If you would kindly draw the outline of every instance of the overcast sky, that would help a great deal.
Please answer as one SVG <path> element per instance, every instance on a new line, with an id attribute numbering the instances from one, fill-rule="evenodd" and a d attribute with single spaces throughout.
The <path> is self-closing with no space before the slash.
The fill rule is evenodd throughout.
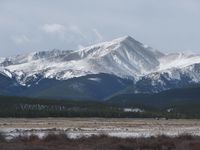
<path id="1" fill-rule="evenodd" d="M 200 0 L 0 0 L 0 57 L 13 55 L 35 51 L 49 50 L 54 48 L 67 50 L 68 49 L 77 49 L 81 47 L 127 35 L 131 36 L 142 43 L 149 45 L 161 51 L 168 52 L 182 51 L 191 52 L 200 52 Z"/>

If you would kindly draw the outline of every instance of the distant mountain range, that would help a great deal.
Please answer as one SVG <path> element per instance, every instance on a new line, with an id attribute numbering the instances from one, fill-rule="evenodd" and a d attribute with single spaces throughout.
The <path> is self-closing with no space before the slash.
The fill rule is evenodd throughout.
<path id="1" fill-rule="evenodd" d="M 14 57 L 2 58 L 0 60 L 0 95 L 14 96 L 35 97 L 58 99 L 89 100 L 105 100 L 118 95 L 129 94 L 127 95 L 148 94 L 157 93 L 172 89 L 183 88 L 190 86 L 197 85 L 200 83 L 200 54 L 192 54 L 176 53 L 166 54 L 154 49 L 139 42 L 129 36 L 127 36 L 111 41 L 98 44 L 78 50 L 69 50 L 65 51 L 59 50 L 36 52 L 28 54 L 18 55 Z"/>

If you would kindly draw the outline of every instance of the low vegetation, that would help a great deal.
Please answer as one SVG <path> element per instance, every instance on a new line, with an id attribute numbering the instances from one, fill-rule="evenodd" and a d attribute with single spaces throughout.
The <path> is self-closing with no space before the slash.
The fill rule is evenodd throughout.
<path id="1" fill-rule="evenodd" d="M 61 134 L 57 135 L 53 134 L 48 135 L 42 139 L 34 135 L 32 135 L 28 137 L 24 137 L 20 136 L 13 139 L 9 141 L 6 141 L 1 139 L 0 142 L 0 146 L 2 150 L 17 150 L 15 149 L 22 150 L 65 150 L 69 149 L 70 150 L 199 150 L 200 148 L 200 137 L 195 137 L 188 135 L 183 135 L 176 137 L 171 137 L 163 136 L 144 138 L 122 138 L 110 137 L 105 135 L 93 136 L 87 138 L 85 137 L 80 138 L 76 139 L 71 139 L 66 136 L 67 135 Z"/>
<path id="2" fill-rule="evenodd" d="M 3 133 L 0 132 L 0 142 L 5 142 L 5 138 L 3 134 Z"/>

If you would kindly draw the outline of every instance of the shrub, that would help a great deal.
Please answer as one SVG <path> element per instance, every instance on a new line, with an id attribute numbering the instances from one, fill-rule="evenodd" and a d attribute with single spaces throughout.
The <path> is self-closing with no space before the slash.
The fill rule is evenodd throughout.
<path id="1" fill-rule="evenodd" d="M 4 142 L 5 141 L 5 137 L 3 133 L 1 131 L 0 134 L 0 142 Z"/>
<path id="2" fill-rule="evenodd" d="M 53 133 L 51 133 L 47 135 L 42 139 L 44 142 L 58 141 L 69 140 L 68 136 L 66 135 L 68 134 L 62 133 L 57 134 Z"/>

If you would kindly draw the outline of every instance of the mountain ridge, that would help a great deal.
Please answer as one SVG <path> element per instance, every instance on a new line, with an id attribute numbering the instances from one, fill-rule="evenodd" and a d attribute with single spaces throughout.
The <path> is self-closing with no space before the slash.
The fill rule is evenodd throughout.
<path id="1" fill-rule="evenodd" d="M 60 86 L 60 82 L 62 82 L 74 79 L 74 85 L 78 81 L 85 84 L 82 91 L 85 91 L 86 95 L 95 99 L 95 96 L 87 90 L 99 85 L 92 83 L 98 79 L 101 86 L 98 90 L 99 93 L 104 93 L 102 97 L 97 93 L 96 99 L 105 99 L 107 95 L 108 97 L 122 90 L 128 89 L 132 89 L 131 93 L 156 93 L 175 88 L 180 88 L 192 84 L 200 84 L 200 55 L 196 55 L 180 53 L 174 53 L 166 54 L 154 49 L 139 42 L 129 36 L 125 36 L 114 40 L 97 44 L 77 50 L 60 50 L 56 49 L 49 51 L 34 52 L 27 54 L 18 55 L 14 57 L 2 58 L 0 60 L 0 75 L 6 77 L 2 77 L 2 80 L 9 80 L 9 85 L 8 91 L 16 90 L 12 88 L 17 88 L 22 89 L 22 94 L 24 89 L 40 86 L 43 82 L 52 81 L 52 85 L 59 85 L 59 88 L 65 88 L 69 90 L 68 85 Z M 104 89 L 110 86 L 106 82 L 109 77 L 110 81 L 112 76 L 113 80 L 112 84 L 116 83 L 116 87 L 121 87 L 109 92 L 105 92 Z M 92 80 L 88 83 L 82 80 L 88 75 L 92 75 L 94 80 Z M 126 80 L 129 80 L 127 87 L 120 85 L 119 80 L 127 84 Z M 102 84 L 98 77 L 106 79 Z M 41 86 L 46 92 L 49 88 L 45 86 Z M 73 91 L 73 93 L 80 95 L 80 93 Z M 65 95 L 64 92 L 59 94 Z M 2 81 L 2 83 L 8 83 L 3 81 Z"/>
<path id="2" fill-rule="evenodd" d="M 144 48 L 143 44 L 138 42 L 129 36 L 127 36 L 122 38 L 116 39 L 110 42 L 106 42 L 98 44 L 76 51 L 63 51 L 57 50 L 31 53 L 27 55 L 17 55 L 19 56 L 4 59 L 0 64 L 1 68 L 8 70 L 20 79 L 22 75 L 27 76 L 33 76 L 39 74 L 43 74 L 44 78 L 52 78 L 61 79 L 65 80 L 70 78 L 82 76 L 89 74 L 93 74 L 104 73 L 113 74 L 122 77 L 135 77 L 154 68 L 159 63 L 155 57 L 154 52 L 149 50 L 148 48 Z"/>

